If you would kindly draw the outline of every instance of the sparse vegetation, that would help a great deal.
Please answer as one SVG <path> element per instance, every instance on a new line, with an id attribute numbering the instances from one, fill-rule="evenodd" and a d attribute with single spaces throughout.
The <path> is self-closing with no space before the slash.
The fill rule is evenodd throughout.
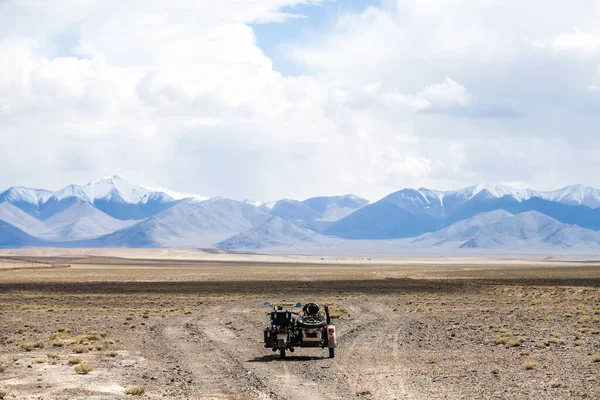
<path id="1" fill-rule="evenodd" d="M 162 377 L 147 371 L 165 370 L 170 379 L 193 378 L 173 367 L 180 365 L 181 347 L 175 353 L 153 357 L 143 353 L 155 349 L 140 343 L 164 344 L 163 331 L 142 325 L 154 319 L 166 328 L 178 324 L 173 333 L 180 334 L 182 313 L 206 313 L 211 319 L 192 328 L 207 329 L 216 321 L 210 308 L 241 310 L 240 325 L 233 314 L 223 314 L 216 331 L 203 332 L 213 341 L 226 320 L 227 333 L 219 339 L 231 344 L 237 339 L 256 336 L 257 321 L 263 321 L 262 296 L 292 303 L 311 300 L 330 306 L 342 333 L 358 331 L 342 338 L 340 355 L 351 350 L 357 357 L 340 357 L 334 361 L 345 369 L 350 361 L 355 371 L 360 356 L 374 365 L 381 363 L 389 366 L 398 361 L 383 352 L 394 350 L 407 368 L 428 374 L 411 375 L 411 384 L 420 385 L 424 398 L 438 398 L 441 390 L 448 390 L 448 397 L 457 397 L 456 390 L 465 398 L 490 395 L 484 391 L 501 385 L 505 398 L 523 399 L 523 392 L 533 398 L 547 397 L 566 398 L 571 391 L 589 394 L 589 398 L 600 398 L 595 372 L 600 358 L 597 350 L 600 346 L 599 289 L 593 286 L 600 278 L 598 266 L 556 267 L 464 268 L 435 268 L 435 274 L 426 268 L 366 266 L 322 267 L 301 266 L 276 272 L 273 268 L 247 267 L 235 264 L 235 274 L 226 274 L 219 270 L 218 285 L 213 285 L 207 269 L 169 267 L 168 278 L 184 276 L 195 282 L 204 278 L 202 285 L 169 281 L 169 290 L 155 291 L 156 283 L 165 277 L 165 269 L 152 267 L 147 278 L 150 283 L 138 281 L 132 287 L 121 283 L 131 281 L 140 270 L 115 269 L 119 273 L 107 279 L 97 279 L 103 271 L 95 272 L 93 280 L 99 291 L 87 291 L 86 282 L 61 286 L 59 272 L 53 271 L 50 282 L 44 274 L 21 272 L 15 281 L 28 280 L 45 283 L 44 290 L 0 292 L 0 307 L 6 317 L 0 327 L 0 347 L 7 352 L 0 360 L 10 374 L 34 383 L 43 372 L 75 374 L 74 368 L 83 363 L 92 364 L 100 377 L 112 379 L 139 355 L 139 367 L 127 369 L 130 384 L 146 384 L 152 395 L 168 397 L 170 387 L 162 386 Z M 204 343 L 191 329 L 182 338 L 187 341 L 185 349 L 203 350 Z M 267 350 L 241 348 L 240 355 L 245 360 L 272 355 Z M 25 369 L 45 353 L 48 363 L 59 362 L 61 367 Z M 441 376 L 465 376 L 460 385 L 446 385 L 450 381 Z M 79 278 L 68 275 L 69 282 L 88 278 L 90 268 L 88 263 Z M 382 386 L 399 383 L 393 374 L 378 381 Z M 181 386 L 185 390 L 197 390 L 199 383 L 194 380 Z M 314 273 L 314 282 L 305 283 L 296 278 Z M 285 363 L 292 373 L 306 363 Z M 325 377 L 335 376 L 332 369 L 318 369 Z M 205 362 L 219 356 L 220 350 L 208 353 Z M 36 351 L 35 343 L 44 342 L 48 350 Z M 330 291 L 323 290 L 322 282 L 331 282 Z M 249 364 L 250 371 L 266 364 Z M 372 271 L 378 271 L 390 278 L 382 279 Z M 312 355 L 301 350 L 293 356 Z M 10 361 L 16 355 L 22 360 L 14 364 Z M 90 375 L 72 381 L 89 380 Z M 518 380 L 518 385 L 510 386 L 512 380 Z M 51 307 L 55 313 L 44 313 Z M 338 288 L 335 281 L 344 281 Z M 379 325 L 385 334 L 376 331 Z"/>
<path id="2" fill-rule="evenodd" d="M 126 389 L 125 392 L 126 395 L 141 396 L 146 393 L 146 387 L 137 385 Z"/>
<path id="3" fill-rule="evenodd" d="M 440 358 L 437 356 L 431 355 L 433 356 L 429 356 L 426 362 L 429 364 L 436 364 L 440 362 Z"/>
<path id="4" fill-rule="evenodd" d="M 42 342 L 37 342 L 33 343 L 31 342 L 27 342 L 20 345 L 20 346 L 24 351 L 29 352 L 35 349 L 39 349 L 44 348 L 44 343 Z"/>
<path id="5" fill-rule="evenodd" d="M 77 374 L 82 374 L 84 375 L 90 373 L 92 370 L 93 372 L 93 368 L 90 364 L 86 363 L 83 363 L 76 365 L 74 369 Z"/>
<path id="6" fill-rule="evenodd" d="M 9 395 L 7 391 L 1 390 L 0 391 L 0 400 L 5 399 Z"/>
<path id="7" fill-rule="evenodd" d="M 87 347 L 83 346 L 78 346 L 73 349 L 74 352 L 78 354 L 86 353 L 90 350 Z"/>
<path id="8" fill-rule="evenodd" d="M 534 361 L 528 361 L 523 364 L 523 365 L 526 370 L 530 370 L 535 369 L 538 365 L 538 363 Z"/>

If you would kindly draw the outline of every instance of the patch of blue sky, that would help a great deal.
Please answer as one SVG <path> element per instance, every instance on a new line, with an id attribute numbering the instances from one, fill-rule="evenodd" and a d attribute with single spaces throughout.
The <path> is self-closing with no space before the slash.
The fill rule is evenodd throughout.
<path id="1" fill-rule="evenodd" d="M 308 3 L 285 8 L 281 11 L 301 16 L 300 18 L 292 18 L 282 22 L 252 24 L 260 48 L 272 60 L 274 69 L 284 75 L 299 75 L 307 72 L 303 66 L 296 63 L 288 55 L 285 49 L 286 45 L 298 44 L 311 41 L 320 33 L 326 32 L 336 21 L 340 15 L 347 13 L 358 13 L 370 7 L 381 7 L 382 0 L 325 0 L 321 3 Z"/>
<path id="2" fill-rule="evenodd" d="M 77 52 L 79 41 L 79 35 L 75 32 L 66 32 L 59 35 L 54 38 L 54 42 L 56 47 L 56 52 L 58 57 L 70 57 L 85 58 Z"/>

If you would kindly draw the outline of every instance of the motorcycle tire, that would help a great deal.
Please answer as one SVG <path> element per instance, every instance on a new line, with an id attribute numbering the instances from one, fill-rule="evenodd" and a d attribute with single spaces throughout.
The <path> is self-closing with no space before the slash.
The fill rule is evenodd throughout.
<path id="1" fill-rule="evenodd" d="M 329 358 L 334 358 L 335 354 L 335 349 L 333 348 L 329 348 Z"/>
<path id="2" fill-rule="evenodd" d="M 280 348 L 280 358 L 283 359 L 286 357 L 286 349 L 282 348 L 281 350 Z"/>

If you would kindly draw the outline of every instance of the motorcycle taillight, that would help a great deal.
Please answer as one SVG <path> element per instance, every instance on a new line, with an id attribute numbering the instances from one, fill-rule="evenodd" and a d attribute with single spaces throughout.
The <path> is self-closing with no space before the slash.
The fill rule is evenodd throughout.
<path id="1" fill-rule="evenodd" d="M 282 326 L 279 328 L 279 332 L 284 333 L 285 331 L 286 330 L 284 326 Z"/>
<path id="2" fill-rule="evenodd" d="M 335 332 L 335 328 L 331 327 L 328 329 L 329 334 L 330 333 L 331 334 Z"/>

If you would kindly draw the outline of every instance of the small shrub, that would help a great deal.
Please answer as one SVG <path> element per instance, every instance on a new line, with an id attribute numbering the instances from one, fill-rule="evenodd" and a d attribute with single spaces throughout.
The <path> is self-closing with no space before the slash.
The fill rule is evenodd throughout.
<path id="1" fill-rule="evenodd" d="M 534 369 L 538 366 L 537 362 L 533 361 L 529 361 L 523 364 L 523 365 L 526 370 L 530 370 Z"/>
<path id="2" fill-rule="evenodd" d="M 79 358 L 72 358 L 68 360 L 68 365 L 76 365 L 81 363 L 83 361 Z"/>
<path id="3" fill-rule="evenodd" d="M 47 363 L 45 362 L 49 361 L 45 358 L 41 357 L 33 361 L 36 363 L 39 364 Z"/>
<path id="4" fill-rule="evenodd" d="M 117 352 L 114 351 L 106 353 L 107 356 L 112 357 L 113 357 L 113 358 L 118 356 L 120 354 Z"/>
<path id="5" fill-rule="evenodd" d="M 96 334 L 89 334 L 84 337 L 84 338 L 86 341 L 93 342 L 100 340 L 100 335 Z"/>
<path id="6" fill-rule="evenodd" d="M 594 354 L 591 359 L 591 360 L 593 363 L 597 363 L 600 362 L 600 353 L 596 354 Z"/>
<path id="7" fill-rule="evenodd" d="M 137 385 L 139 386 L 134 386 L 125 390 L 125 394 L 128 395 L 139 396 L 143 395 L 146 391 L 146 387 L 142 386 Z"/>
<path id="8" fill-rule="evenodd" d="M 0 373 L 4 373 L 6 371 L 6 367 L 2 366 L 0 366 Z"/>
<path id="9" fill-rule="evenodd" d="M 33 350 L 34 348 L 34 344 L 30 342 L 27 342 L 20 345 L 20 346 L 24 351 L 29 352 Z"/>
<path id="10" fill-rule="evenodd" d="M 81 374 L 83 375 L 87 374 L 93 370 L 92 366 L 86 363 L 82 363 L 78 365 L 76 365 L 74 369 L 77 374 Z"/>
<path id="11" fill-rule="evenodd" d="M 561 388 L 567 386 L 564 383 L 560 382 L 552 382 L 551 385 L 552 388 Z"/>
<path id="12" fill-rule="evenodd" d="M 4 399 L 8 396 L 8 392 L 1 390 L 0 391 L 0 399 Z"/>
<path id="13" fill-rule="evenodd" d="M 78 354 L 87 353 L 89 351 L 87 347 L 81 346 L 79 346 L 75 348 L 74 347 L 73 351 Z"/>
<path id="14" fill-rule="evenodd" d="M 505 344 L 509 343 L 510 339 L 510 336 L 500 335 L 502 336 L 498 336 L 494 337 L 493 341 L 495 345 Z"/>
<path id="15" fill-rule="evenodd" d="M 430 356 L 427 360 L 426 362 L 429 364 L 436 364 L 440 362 L 440 361 L 439 357 L 435 356 Z"/>

